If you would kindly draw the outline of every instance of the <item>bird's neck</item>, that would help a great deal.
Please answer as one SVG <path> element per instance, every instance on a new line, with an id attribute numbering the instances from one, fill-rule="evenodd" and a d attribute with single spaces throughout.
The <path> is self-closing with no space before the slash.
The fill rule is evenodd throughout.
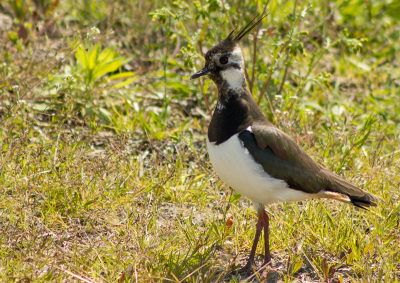
<path id="1" fill-rule="evenodd" d="M 209 127 L 208 136 L 210 142 L 215 142 L 219 144 L 224 142 L 234 135 L 241 132 L 256 121 L 266 121 L 266 118 L 259 108 L 249 90 L 246 81 L 243 71 L 241 70 L 231 68 L 231 69 L 220 71 L 217 78 L 217 76 L 211 77 L 217 86 L 219 92 L 218 95 L 218 102 L 213 114 Z"/>

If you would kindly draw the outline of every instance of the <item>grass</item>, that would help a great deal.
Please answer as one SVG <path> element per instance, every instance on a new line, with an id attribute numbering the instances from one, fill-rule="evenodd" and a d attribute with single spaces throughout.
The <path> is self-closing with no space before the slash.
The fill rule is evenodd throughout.
<path id="1" fill-rule="evenodd" d="M 398 282 L 400 278 L 399 186 L 400 182 L 399 134 L 400 122 L 400 46 L 399 5 L 394 1 L 258 1 L 176 1 L 172 2 L 127 0 L 25 1 L 6 1 L 0 4 L 0 225 L 0 279 L 6 282 L 250 282 L 255 278 L 262 282 Z M 231 191 L 217 176 L 210 165 L 205 146 L 207 128 L 217 95 L 213 83 L 206 79 L 197 82 L 189 80 L 190 75 L 201 67 L 204 52 L 226 36 L 231 29 L 230 24 L 241 26 L 263 10 L 265 4 L 268 15 L 258 35 L 254 33 L 243 41 L 248 75 L 254 96 L 270 120 L 297 140 L 315 160 L 348 180 L 383 199 L 377 208 L 365 211 L 331 201 L 317 200 L 295 203 L 269 205 L 267 210 L 271 216 L 271 245 L 274 267 L 261 270 L 251 278 L 243 278 L 230 272 L 246 261 L 255 231 L 256 214 L 250 201 Z"/>

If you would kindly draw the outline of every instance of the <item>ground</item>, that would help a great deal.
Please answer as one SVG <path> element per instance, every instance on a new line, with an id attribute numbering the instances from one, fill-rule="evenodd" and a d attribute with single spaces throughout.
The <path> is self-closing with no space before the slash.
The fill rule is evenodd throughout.
<path id="1" fill-rule="evenodd" d="M 0 276 L 3 282 L 341 282 L 398 282 L 400 278 L 400 208 L 399 204 L 400 164 L 399 134 L 400 124 L 400 27 L 399 23 L 400 5 L 395 1 L 220 1 L 138 1 L 134 0 L 16 1 L 7 0 L 0 3 Z M 383 199 L 375 209 L 363 210 L 330 200 L 315 200 L 266 206 L 271 219 L 270 238 L 272 266 L 259 271 L 249 278 L 241 277 L 235 272 L 247 259 L 255 232 L 256 214 L 251 201 L 235 193 L 218 178 L 209 162 L 205 141 L 212 110 L 216 104 L 217 92 L 212 82 L 206 78 L 190 82 L 189 77 L 204 64 L 202 55 L 226 36 L 235 27 L 242 27 L 265 8 L 268 15 L 260 28 L 243 40 L 249 87 L 267 118 L 296 140 L 316 161 L 356 185 Z M 259 246 L 257 259 L 261 265 L 263 246 Z"/>

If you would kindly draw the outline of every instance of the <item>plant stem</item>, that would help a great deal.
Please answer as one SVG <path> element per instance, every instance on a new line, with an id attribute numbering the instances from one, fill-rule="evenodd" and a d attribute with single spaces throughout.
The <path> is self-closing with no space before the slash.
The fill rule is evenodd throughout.
<path id="1" fill-rule="evenodd" d="M 282 94 L 281 93 L 283 89 L 284 83 L 286 79 L 287 73 L 289 68 L 289 64 L 286 64 L 285 70 L 284 73 L 280 87 L 278 91 L 278 94 Z M 289 56 L 289 52 L 287 52 L 287 54 L 286 63 L 287 63 Z"/>
<path id="2" fill-rule="evenodd" d="M 168 47 L 168 38 L 170 31 L 171 20 L 171 16 L 170 15 L 168 22 L 166 33 L 165 44 L 165 52 L 163 68 L 164 70 L 164 109 L 161 119 L 162 117 L 163 124 L 162 122 L 162 127 L 164 127 L 163 131 L 164 130 L 166 126 L 166 124 L 168 113 L 168 109 L 169 101 L 167 91 L 167 67 Z"/>
<path id="3" fill-rule="evenodd" d="M 291 40 L 287 39 L 281 48 L 277 47 L 275 50 L 271 64 L 270 69 L 267 76 L 266 80 L 265 80 L 259 95 L 257 102 L 258 105 L 260 105 L 261 100 L 266 91 L 268 85 L 270 81 L 274 65 L 275 65 L 277 57 L 287 46 L 290 42 L 290 41 Z"/>
<path id="4" fill-rule="evenodd" d="M 225 13 L 227 17 L 229 22 L 232 29 L 236 29 L 235 28 L 229 15 L 226 9 L 225 5 L 224 0 L 221 0 L 222 5 L 223 7 L 224 13 Z"/>
<path id="5" fill-rule="evenodd" d="M 249 82 L 249 88 L 251 93 L 253 93 L 253 89 L 255 76 L 255 71 L 256 57 L 257 51 L 256 53 L 257 47 L 257 36 L 261 27 L 262 23 L 259 24 L 256 29 L 253 30 L 253 52 L 252 71 L 252 77 L 250 81 Z M 262 12 L 260 16 L 262 18 L 265 14 L 267 6 L 269 2 L 269 0 L 265 3 L 265 4 Z"/>
<path id="6" fill-rule="evenodd" d="M 177 20 L 181 27 L 189 44 L 192 44 L 192 40 L 189 36 L 185 28 L 185 27 L 179 18 L 170 11 L 168 9 L 167 12 L 176 20 Z"/>

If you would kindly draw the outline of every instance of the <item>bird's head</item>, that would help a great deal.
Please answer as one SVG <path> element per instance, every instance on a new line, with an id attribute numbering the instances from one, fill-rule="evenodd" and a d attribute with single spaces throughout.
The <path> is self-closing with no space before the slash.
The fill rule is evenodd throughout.
<path id="1" fill-rule="evenodd" d="M 240 44 L 240 40 L 262 21 L 265 16 L 258 19 L 260 20 L 255 21 L 257 17 L 255 18 L 249 23 L 238 33 L 234 35 L 235 29 L 222 41 L 217 45 L 211 48 L 205 55 L 205 67 L 200 70 L 190 77 L 194 79 L 202 76 L 207 75 L 219 86 L 220 81 L 226 81 L 231 84 L 240 86 L 244 80 L 244 63 L 242 51 Z"/>

